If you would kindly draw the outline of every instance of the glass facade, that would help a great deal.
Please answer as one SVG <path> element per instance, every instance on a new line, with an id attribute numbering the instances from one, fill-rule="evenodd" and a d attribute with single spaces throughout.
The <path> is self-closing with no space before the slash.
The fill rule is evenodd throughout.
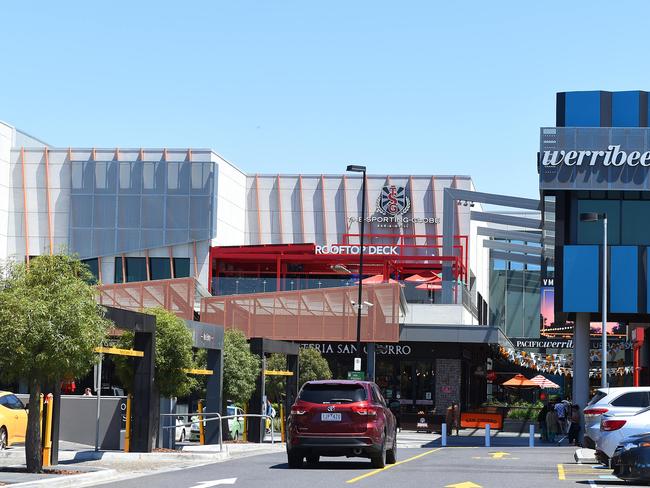
<path id="1" fill-rule="evenodd" d="M 589 212 L 606 213 L 608 222 L 608 245 L 612 246 L 623 245 L 650 245 L 650 228 L 647 224 L 647 215 L 650 215 L 650 201 L 649 196 L 643 195 L 643 199 L 639 199 L 639 192 L 625 192 L 626 199 L 578 199 L 576 220 L 577 224 L 577 244 L 602 244 L 603 240 L 602 222 L 582 222 L 579 218 L 580 213 Z M 602 192 L 590 192 L 597 195 Z"/>
<path id="2" fill-rule="evenodd" d="M 489 316 L 490 324 L 501 328 L 507 337 L 539 337 L 540 323 L 541 289 L 541 271 L 539 266 L 529 265 L 490 258 L 490 287 Z"/>
<path id="3" fill-rule="evenodd" d="M 213 222 L 214 208 L 213 195 L 215 164 L 210 162 L 94 161 L 71 161 L 72 182 L 71 197 L 70 248 L 82 258 L 104 256 L 210 239 L 213 234 Z"/>

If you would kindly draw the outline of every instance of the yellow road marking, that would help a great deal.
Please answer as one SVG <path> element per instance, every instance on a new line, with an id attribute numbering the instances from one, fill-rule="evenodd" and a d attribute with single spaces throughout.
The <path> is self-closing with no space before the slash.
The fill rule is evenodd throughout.
<path id="1" fill-rule="evenodd" d="M 508 456 L 511 454 L 509 453 L 500 451 L 498 452 L 489 453 L 493 460 L 494 459 L 500 459 L 504 457 L 504 456 Z"/>
<path id="2" fill-rule="evenodd" d="M 385 466 L 384 468 L 380 468 L 351 479 L 345 483 L 354 483 L 363 479 L 373 476 L 386 470 L 415 460 L 443 449 L 442 447 L 427 451 L 423 453 L 413 456 L 402 461 L 397 462 L 394 464 Z"/>
<path id="3" fill-rule="evenodd" d="M 558 475 L 558 479 L 561 480 L 565 480 L 565 472 L 563 464 L 559 464 L 557 465 Z"/>

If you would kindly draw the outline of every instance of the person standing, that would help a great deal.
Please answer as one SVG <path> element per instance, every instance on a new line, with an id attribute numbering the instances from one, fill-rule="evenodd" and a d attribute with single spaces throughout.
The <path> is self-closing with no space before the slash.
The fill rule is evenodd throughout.
<path id="1" fill-rule="evenodd" d="M 557 417 L 558 427 L 558 433 L 563 435 L 567 433 L 566 426 L 566 421 L 567 413 L 566 405 L 564 401 L 560 401 L 555 404 L 554 409 L 556 413 Z"/>
<path id="2" fill-rule="evenodd" d="M 574 404 L 571 408 L 570 423 L 568 434 L 568 441 L 571 445 L 572 442 L 575 446 L 580 446 L 579 438 L 581 429 L 581 420 L 580 409 L 578 405 Z"/>
<path id="3" fill-rule="evenodd" d="M 549 406 L 547 402 L 545 402 L 537 417 L 538 426 L 540 431 L 541 440 L 544 442 L 548 440 L 547 430 L 546 417 L 549 411 Z"/>
<path id="4" fill-rule="evenodd" d="M 453 435 L 454 426 L 456 429 L 456 435 L 460 434 L 459 433 L 458 410 L 458 403 L 454 401 L 448 408 L 446 412 L 446 422 L 450 435 Z"/>
<path id="5" fill-rule="evenodd" d="M 549 442 L 554 443 L 555 441 L 555 437 L 559 431 L 559 424 L 558 419 L 557 412 L 555 408 L 549 408 L 549 409 L 546 415 L 546 422 L 547 438 Z"/>

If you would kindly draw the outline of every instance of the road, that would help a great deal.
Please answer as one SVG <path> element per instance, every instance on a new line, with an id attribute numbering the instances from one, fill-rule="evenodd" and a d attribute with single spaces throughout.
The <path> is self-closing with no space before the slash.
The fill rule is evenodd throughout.
<path id="1" fill-rule="evenodd" d="M 399 486 L 415 487 L 492 488 L 580 487 L 599 488 L 627 485 L 611 476 L 610 470 L 593 465 L 577 465 L 573 460 L 573 449 L 566 447 L 512 448 L 448 447 L 423 449 L 401 449 L 398 454 L 398 463 L 381 470 L 372 469 L 367 461 L 361 459 L 329 458 L 317 465 L 295 470 L 288 470 L 285 455 L 279 453 L 251 456 L 203 466 L 153 475 L 101 485 L 105 487 L 126 488 L 139 488 L 143 486 L 154 488 L 207 488 L 213 486 L 232 486 L 236 488 L 328 488 L 335 487 L 366 488 L 391 488 Z"/>

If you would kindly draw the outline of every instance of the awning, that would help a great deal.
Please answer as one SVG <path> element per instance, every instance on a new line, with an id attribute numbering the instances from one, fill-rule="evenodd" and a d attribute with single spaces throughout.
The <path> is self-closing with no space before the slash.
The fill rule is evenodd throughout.
<path id="1" fill-rule="evenodd" d="M 510 341 L 499 327 L 489 326 L 467 325 L 439 324 L 402 324 L 400 328 L 400 342 L 429 342 L 475 344 L 494 344 L 512 348 L 514 347 Z"/>

